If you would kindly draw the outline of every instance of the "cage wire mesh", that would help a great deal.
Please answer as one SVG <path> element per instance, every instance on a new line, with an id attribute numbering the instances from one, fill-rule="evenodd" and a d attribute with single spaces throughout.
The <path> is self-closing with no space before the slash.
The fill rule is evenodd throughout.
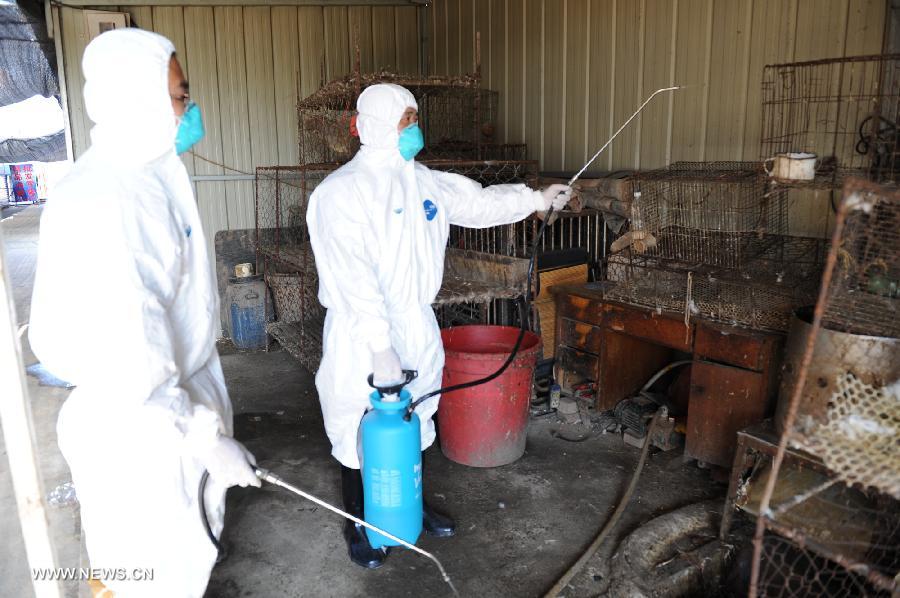
<path id="1" fill-rule="evenodd" d="M 631 202 L 630 233 L 642 241 L 606 258 L 606 278 L 617 283 L 607 294 L 610 299 L 685 315 L 685 320 L 698 316 L 718 322 L 764 330 L 786 331 L 792 309 L 813 302 L 825 254 L 825 240 L 788 236 L 787 190 L 769 184 L 758 162 L 718 162 L 702 163 L 680 162 L 663 169 L 635 174 L 632 185 L 636 195 Z"/>
<path id="2" fill-rule="evenodd" d="M 318 278 L 305 218 L 310 196 L 318 184 L 329 174 L 338 168 L 339 164 L 310 164 L 312 165 L 259 167 L 256 173 L 256 242 L 258 258 L 274 301 L 277 320 L 267 326 L 269 333 L 287 350 L 309 369 L 316 370 L 321 357 L 321 338 L 324 321 L 324 309 L 317 300 Z M 518 312 L 514 301 L 508 297 L 508 291 L 495 293 L 488 288 L 464 298 L 453 297 L 434 306 L 439 323 L 443 326 L 478 323 L 513 325 L 518 323 Z M 485 185 L 533 182 L 536 178 L 536 161 L 490 161 L 441 159 L 420 161 L 432 169 L 461 174 Z M 513 257 L 524 257 L 526 248 L 511 241 L 500 243 L 496 239 L 507 238 L 511 229 L 534 231 L 534 223 L 527 221 L 513 225 L 474 230 L 452 227 L 450 247 Z M 482 243 L 460 241 L 465 231 L 481 237 Z"/>
<path id="3" fill-rule="evenodd" d="M 864 176 L 880 182 L 897 181 L 900 169 L 900 54 L 850 57 L 773 65 L 764 67 L 762 90 L 763 106 L 761 137 L 761 158 L 766 159 L 783 152 L 811 152 L 818 155 L 816 180 L 808 185 L 839 188 L 847 176 Z"/>
<path id="4" fill-rule="evenodd" d="M 788 232 L 786 190 L 770 187 L 759 163 L 747 162 L 677 162 L 666 168 L 636 173 L 633 180 L 633 188 L 637 194 L 632 202 L 631 230 L 649 233 L 656 242 L 649 244 L 646 254 L 664 259 L 735 268 L 740 268 L 764 248 L 763 241 L 775 242 Z"/>
<path id="5" fill-rule="evenodd" d="M 526 157 L 526 146 L 522 144 L 497 144 L 494 139 L 499 100 L 499 95 L 496 91 L 481 89 L 479 77 L 473 76 L 415 78 L 382 71 L 377 73 L 350 75 L 334 80 L 298 103 L 298 111 L 300 163 L 344 162 L 352 158 L 359 147 L 359 139 L 351 135 L 351 119 L 354 114 L 358 96 L 367 86 L 378 83 L 395 83 L 408 89 L 417 101 L 420 124 L 425 141 L 425 147 L 420 155 L 421 159 L 520 160 Z"/>
<path id="6" fill-rule="evenodd" d="M 793 382 L 782 389 L 777 419 L 783 423 L 780 444 L 759 500 L 754 571 L 749 594 L 765 596 L 889 596 L 900 591 L 900 350 L 898 320 L 900 300 L 900 191 L 853 177 L 846 182 L 813 318 L 797 335 L 793 326 L 786 351 L 797 342 L 799 358 L 791 360 L 786 356 L 785 373 Z M 785 457 L 787 447 L 800 450 L 824 472 L 817 481 L 796 482 L 799 470 Z"/>

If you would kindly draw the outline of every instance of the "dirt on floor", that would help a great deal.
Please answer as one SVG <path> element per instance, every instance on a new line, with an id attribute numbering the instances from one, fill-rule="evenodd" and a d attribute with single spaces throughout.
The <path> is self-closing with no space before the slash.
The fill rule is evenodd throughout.
<path id="1" fill-rule="evenodd" d="M 541 596 L 582 553 L 614 509 L 639 458 L 639 450 L 624 445 L 618 434 L 596 435 L 583 442 L 567 442 L 551 434 L 556 424 L 550 417 L 531 421 L 525 455 L 513 464 L 496 468 L 478 469 L 450 462 L 436 445 L 424 453 L 425 496 L 434 507 L 456 517 L 459 533 L 451 539 L 422 538 L 419 545 L 439 557 L 463 596 Z M 267 485 L 260 489 L 234 489 L 229 493 L 226 529 L 232 555 L 213 572 L 207 596 L 227 598 L 242 596 L 451 596 L 433 563 L 408 550 L 394 549 L 381 569 L 370 572 L 350 563 L 341 535 L 342 518 L 282 489 Z M 277 351 L 270 353 L 233 353 L 223 355 L 223 365 L 236 410 L 236 435 L 252 450 L 261 464 L 295 485 L 340 507 L 339 467 L 330 452 L 311 375 L 296 366 L 290 355 Z M 595 596 L 604 586 L 605 563 L 620 539 L 647 520 L 682 506 L 711 498 L 724 498 L 725 486 L 691 463 L 683 463 L 680 453 L 656 453 L 651 455 L 630 505 L 607 545 L 570 586 L 565 596 Z"/>

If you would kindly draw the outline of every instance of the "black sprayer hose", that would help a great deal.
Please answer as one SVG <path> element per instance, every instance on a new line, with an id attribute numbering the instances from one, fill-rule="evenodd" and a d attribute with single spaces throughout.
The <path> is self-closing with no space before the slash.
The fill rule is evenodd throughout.
<path id="1" fill-rule="evenodd" d="M 407 418 L 415 409 L 422 402 L 437 395 L 482 385 L 491 381 L 502 375 L 514 360 L 519 350 L 525 334 L 528 330 L 528 321 L 525 308 L 532 300 L 531 293 L 538 245 L 541 241 L 553 210 L 552 205 L 546 213 L 532 247 L 527 276 L 527 286 L 524 301 L 519 302 L 520 321 L 521 327 L 518 337 L 508 358 L 498 370 L 484 378 L 439 389 L 428 393 L 411 403 L 407 410 Z"/>
<path id="2" fill-rule="evenodd" d="M 415 408 L 425 400 L 437 395 L 473 387 L 487 383 L 502 375 L 515 359 L 528 328 L 528 323 L 526 307 L 532 301 L 531 292 L 538 246 L 543 236 L 553 210 L 552 205 L 546 213 L 532 247 L 527 276 L 527 286 L 524 299 L 518 303 L 521 326 L 518 337 L 510 354 L 505 363 L 494 373 L 482 379 L 438 389 L 423 396 L 411 404 L 407 410 L 407 419 Z M 205 491 L 210 472 L 204 470 L 200 480 L 198 494 L 198 501 L 201 519 L 208 537 L 217 550 L 220 560 L 223 556 L 222 546 L 211 530 L 205 506 Z"/>
<path id="3" fill-rule="evenodd" d="M 217 550 L 218 554 L 217 562 L 222 558 L 223 554 L 222 546 L 212 531 L 209 522 L 205 504 L 205 491 L 209 476 L 209 472 L 205 469 L 199 481 L 198 500 L 199 508 L 201 521 L 202 521 L 207 535 L 210 540 Z"/>

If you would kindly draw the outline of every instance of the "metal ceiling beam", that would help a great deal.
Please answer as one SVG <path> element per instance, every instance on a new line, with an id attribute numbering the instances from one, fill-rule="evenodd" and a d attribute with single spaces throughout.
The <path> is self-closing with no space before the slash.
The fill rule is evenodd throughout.
<path id="1" fill-rule="evenodd" d="M 395 6 L 427 6 L 429 0 L 278 0 L 274 2 L 263 0 L 62 0 L 59 4 L 74 7 L 144 6 L 264 6 L 352 6 L 356 5 Z M 58 4 L 52 0 L 51 4 Z"/>

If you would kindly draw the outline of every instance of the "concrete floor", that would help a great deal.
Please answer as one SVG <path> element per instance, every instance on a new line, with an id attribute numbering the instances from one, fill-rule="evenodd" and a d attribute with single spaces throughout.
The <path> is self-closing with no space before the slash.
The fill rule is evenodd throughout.
<path id="1" fill-rule="evenodd" d="M 424 537 L 419 544 L 442 560 L 462 596 L 541 596 L 591 542 L 616 505 L 640 454 L 613 435 L 598 436 L 577 444 L 551 436 L 553 421 L 537 420 L 530 425 L 526 455 L 511 466 L 489 469 L 468 468 L 448 461 L 436 446 L 425 452 L 425 494 L 433 505 L 457 517 L 459 535 L 443 540 Z M 214 570 L 207 595 L 216 598 L 247 596 L 447 596 L 451 594 L 431 562 L 406 550 L 394 550 L 381 570 L 367 571 L 349 563 L 341 533 L 341 518 L 281 489 L 269 485 L 260 490 L 235 488 L 229 492 L 225 539 L 232 549 L 229 559 Z M 312 377 L 285 352 L 241 353 L 221 345 L 223 367 L 237 415 L 236 434 L 254 452 L 260 463 L 290 482 L 333 504 L 339 504 L 339 473 L 324 432 Z M 633 499 L 612 538 L 566 592 L 569 597 L 597 595 L 602 587 L 605 559 L 614 550 L 617 540 L 650 518 L 678 507 L 724 494 L 724 486 L 711 480 L 708 473 L 682 461 L 679 454 L 652 454 Z M 7 459 L 0 458 L 0 557 L 0 596 L 30 596 L 29 576 L 9 478 Z M 19 322 L 26 323 L 34 263 L 39 207 L 25 209 L 1 224 L 14 283 Z M 68 470 L 56 447 L 55 418 L 68 391 L 41 386 L 29 376 L 29 387 L 46 491 L 68 480 Z M 86 566 L 76 505 L 49 509 L 61 566 Z M 72 584 L 65 589 L 68 597 L 84 596 L 87 588 Z M 34 362 L 25 337 L 23 351 L 26 366 Z"/>

